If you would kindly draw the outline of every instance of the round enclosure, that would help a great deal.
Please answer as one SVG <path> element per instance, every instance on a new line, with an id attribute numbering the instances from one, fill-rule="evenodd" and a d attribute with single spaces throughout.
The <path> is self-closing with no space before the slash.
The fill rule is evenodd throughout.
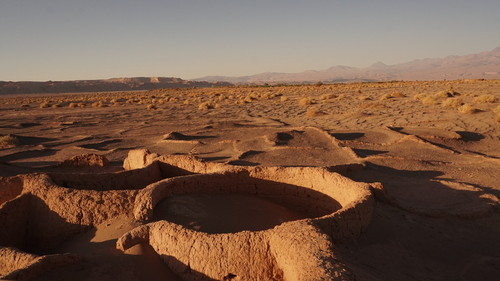
<path id="1" fill-rule="evenodd" d="M 307 218 L 306 214 L 276 202 L 270 198 L 262 198 L 254 195 L 241 193 L 228 193 L 216 192 L 210 193 L 206 192 L 204 193 L 184 194 L 169 196 L 157 204 L 154 210 L 154 220 L 166 220 L 183 226 L 190 229 L 207 233 L 232 233 L 246 230 L 249 231 L 258 231 L 272 228 L 285 222 Z"/>
<path id="2" fill-rule="evenodd" d="M 118 240 L 117 247 L 123 250 L 144 242 L 149 243 L 169 267 L 184 280 L 233 280 L 226 278 L 232 277 L 236 280 L 316 280 L 344 276 L 338 280 L 350 280 L 348 271 L 332 255 L 332 240 L 354 239 L 365 229 L 371 219 L 373 208 L 373 197 L 367 184 L 356 182 L 322 168 L 302 167 L 237 167 L 226 165 L 211 173 L 194 174 L 166 179 L 152 184 L 139 192 L 135 200 L 134 213 L 135 218 L 148 223 L 129 232 Z M 193 172 L 212 169 L 207 163 L 188 157 L 182 159 L 184 169 Z M 167 159 L 169 165 L 176 165 L 172 159 Z"/>

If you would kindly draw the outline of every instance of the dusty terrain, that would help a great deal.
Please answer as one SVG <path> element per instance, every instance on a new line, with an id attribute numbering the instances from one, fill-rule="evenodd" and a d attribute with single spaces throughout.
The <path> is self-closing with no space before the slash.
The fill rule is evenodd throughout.
<path id="1" fill-rule="evenodd" d="M 171 271 L 176 265 L 162 263 L 159 242 L 130 243 L 119 251 L 114 244 L 130 231 L 132 239 L 138 236 L 140 210 L 132 207 L 143 192 L 163 179 L 148 167 L 137 170 L 123 171 L 122 165 L 130 150 L 145 148 L 160 155 L 193 155 L 213 164 L 248 169 L 278 166 L 325 167 L 357 182 L 370 183 L 376 202 L 371 220 L 363 232 L 348 239 L 339 239 L 328 233 L 334 246 L 319 243 L 330 250 L 338 263 L 341 280 L 496 280 L 500 274 L 500 215 L 499 211 L 500 177 L 500 80 L 459 80 L 434 82 L 398 82 L 272 87 L 237 87 L 104 93 L 13 96 L 0 97 L 0 143 L 1 209 L 6 218 L 9 212 L 19 213 L 28 226 L 44 230 L 44 236 L 22 237 L 24 249 L 13 248 L 19 241 L 3 240 L 2 256 L 17 257 L 18 264 L 27 266 L 41 259 L 48 269 L 26 278 L 36 280 L 64 280 L 71 276 L 80 280 L 109 280 L 120 279 L 177 280 Z M 159 215 L 148 230 L 150 234 L 165 228 L 174 229 L 164 218 L 185 226 L 187 235 L 203 236 L 206 232 L 236 232 L 247 227 L 229 215 L 222 223 L 212 214 L 227 215 L 217 207 L 226 200 L 237 217 L 251 217 L 251 212 L 266 220 L 262 237 L 243 233 L 242 239 L 269 239 L 279 244 L 270 228 L 282 221 L 292 224 L 303 221 L 304 213 L 243 196 L 233 197 L 209 197 L 205 192 L 193 196 L 181 195 L 166 198 L 166 209 L 177 205 L 177 217 Z M 69 224 L 73 214 L 51 216 L 51 221 L 37 221 L 35 214 L 53 214 L 52 206 L 62 209 L 72 204 L 82 205 L 82 210 L 99 210 L 97 215 L 74 215 L 77 223 Z M 47 190 L 32 188 L 34 180 L 25 181 L 22 194 L 14 190 L 22 180 L 22 174 L 30 174 L 40 182 L 47 181 Z M 209 215 L 190 222 L 183 206 L 207 211 Z M 81 154 L 97 154 L 106 158 L 77 159 L 62 162 Z M 12 237 L 10 224 L 1 226 L 0 237 Z M 0 277 L 13 270 L 0 262 Z M 259 210 L 237 208 L 237 204 L 259 206 Z M 85 199 L 77 202 L 71 201 L 75 194 L 85 194 Z M 244 280 L 237 276 L 225 275 L 226 280 Z M 249 230 L 260 230 L 263 225 L 256 223 Z M 87 181 L 73 174 L 85 172 Z M 304 216 L 320 217 L 328 212 Z M 51 174 L 52 181 L 44 178 L 45 173 Z M 50 223 L 62 227 L 51 230 Z M 97 183 L 108 180 L 108 187 Z M 68 198 L 60 202 L 49 198 Z M 211 173 L 218 169 L 195 172 Z M 272 217 L 260 212 L 274 212 Z"/>

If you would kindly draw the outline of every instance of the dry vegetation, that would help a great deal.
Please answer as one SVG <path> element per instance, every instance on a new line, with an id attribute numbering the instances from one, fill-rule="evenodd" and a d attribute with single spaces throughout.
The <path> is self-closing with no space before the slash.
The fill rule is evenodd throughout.
<path id="1" fill-rule="evenodd" d="M 20 141 L 18 137 L 14 135 L 10 135 L 10 134 L 8 135 L 0 136 L 0 148 L 2 148 L 16 146 L 20 145 L 21 142 Z"/>
<path id="2" fill-rule="evenodd" d="M 57 108 L 61 110 L 66 109 L 79 110 L 86 107 L 85 111 L 107 107 L 128 110 L 134 108 L 159 112 L 168 111 L 204 112 L 203 114 L 216 114 L 222 110 L 229 112 L 236 110 L 255 111 L 255 105 L 264 104 L 269 107 L 266 116 L 272 118 L 279 118 L 282 110 L 293 116 L 304 116 L 309 117 L 322 115 L 326 112 L 330 114 L 342 114 L 358 112 L 370 118 L 383 114 L 390 108 L 418 111 L 453 110 L 457 113 L 481 113 L 481 116 L 496 113 L 488 118 L 496 120 L 498 113 L 498 94 L 491 88 L 498 85 L 499 81 L 460 80 L 454 81 L 401 82 L 334 84 L 298 85 L 294 86 L 246 86 L 215 88 L 183 89 L 164 89 L 136 92 L 93 93 L 81 94 L 23 97 L 4 99 L 3 104 L 14 104 L 21 110 L 44 110 Z"/>

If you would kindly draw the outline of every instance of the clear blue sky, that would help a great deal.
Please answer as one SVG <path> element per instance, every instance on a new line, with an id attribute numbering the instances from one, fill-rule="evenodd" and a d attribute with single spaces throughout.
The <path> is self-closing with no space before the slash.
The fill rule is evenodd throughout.
<path id="1" fill-rule="evenodd" d="M 500 0 L 494 0 L 370 0 L 273 0 L 264 1 L 256 0 L 183 0 L 171 1 L 149 0 L 137 1 L 123 0 L 0 0 L 0 81 L 93 79 L 117 77 L 150 76 L 172 76 L 187 79 L 210 75 L 240 76 L 268 72 L 298 72 L 309 69 L 320 70 L 336 65 L 364 67 L 380 61 L 390 65 L 421 58 L 468 54 L 491 50 L 500 45 Z"/>

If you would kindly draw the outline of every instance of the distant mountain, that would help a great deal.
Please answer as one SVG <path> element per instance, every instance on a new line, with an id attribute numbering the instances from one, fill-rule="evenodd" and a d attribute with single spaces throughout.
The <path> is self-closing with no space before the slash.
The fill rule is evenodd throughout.
<path id="1" fill-rule="evenodd" d="M 0 94 L 19 94 L 42 93 L 61 93 L 84 92 L 122 91 L 139 90 L 147 90 L 163 88 L 182 88 L 199 87 L 228 86 L 232 84 L 224 82 L 189 81 L 178 78 L 164 77 L 137 77 L 135 78 L 116 78 L 101 80 L 85 80 L 63 81 L 31 82 L 27 81 L 15 82 L 10 82 L 0 81 Z"/>
<path id="2" fill-rule="evenodd" d="M 265 73 L 248 76 L 237 77 L 209 76 L 193 80 L 196 81 L 223 81 L 237 84 L 288 83 L 319 82 L 374 81 L 401 80 L 434 80 L 473 79 L 477 78 L 494 79 L 500 79 L 500 47 L 491 51 L 468 55 L 460 56 L 450 56 L 443 58 L 422 59 L 400 64 L 392 65 L 387 65 L 381 62 L 378 62 L 366 68 L 360 68 L 345 66 L 334 66 L 324 70 L 318 71 L 306 71 L 298 73 Z"/>

